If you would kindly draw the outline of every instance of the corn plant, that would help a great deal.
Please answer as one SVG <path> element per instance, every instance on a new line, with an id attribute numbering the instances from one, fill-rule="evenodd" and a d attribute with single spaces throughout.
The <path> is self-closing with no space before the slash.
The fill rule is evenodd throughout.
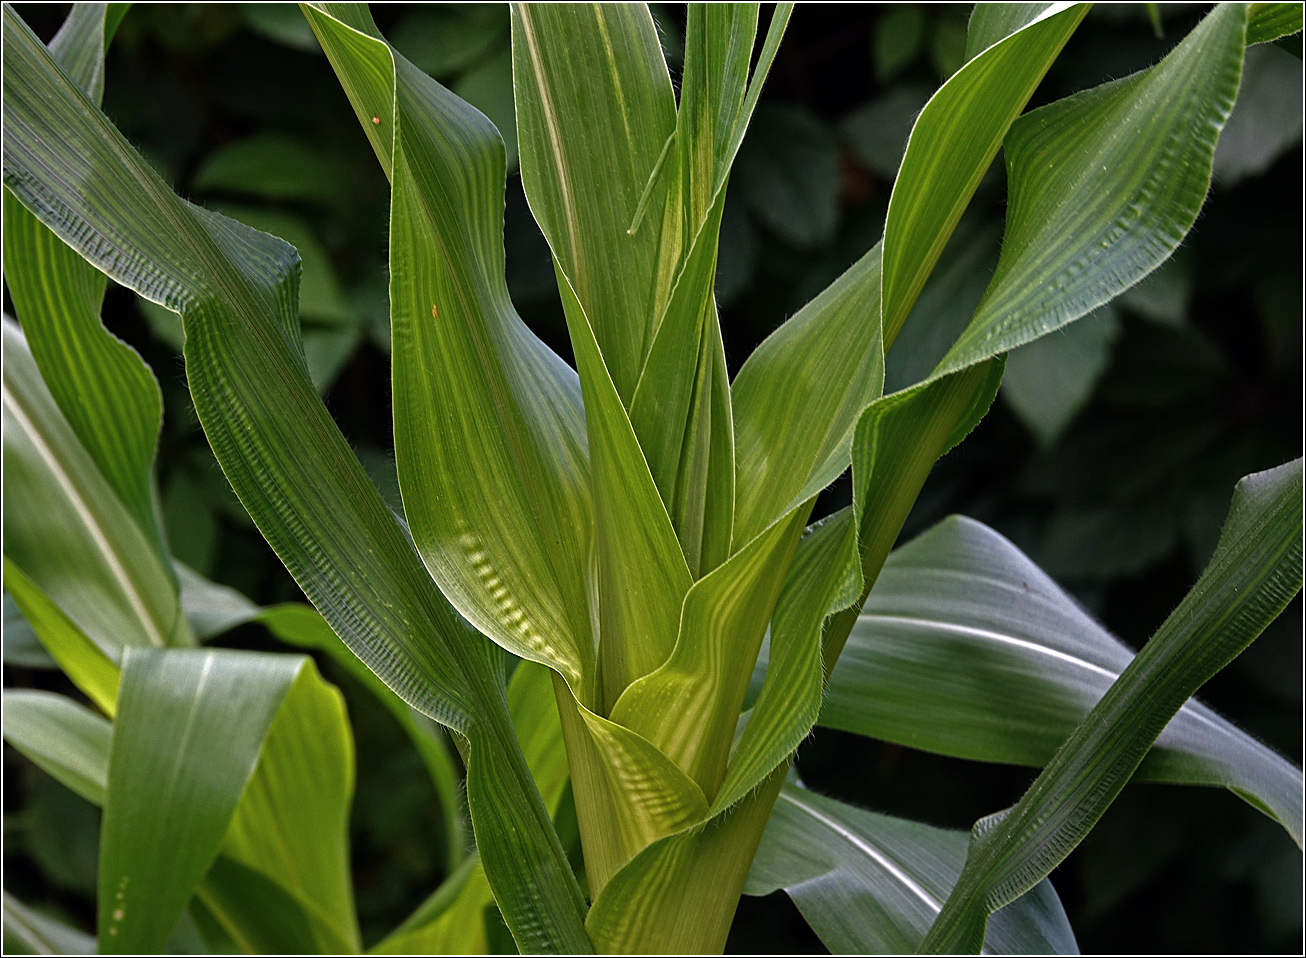
<path id="1" fill-rule="evenodd" d="M 197 647 L 234 622 L 258 619 L 286 641 L 327 652 L 364 680 L 413 736 L 458 834 L 459 789 L 439 722 L 462 761 L 475 855 L 450 854 L 451 877 L 378 951 L 487 951 L 496 914 L 522 952 L 720 952 L 741 894 L 784 889 L 835 951 L 1075 951 L 1074 937 L 1047 879 L 1131 778 L 1227 786 L 1302 840 L 1302 772 L 1189 697 L 1275 618 L 1302 586 L 1302 460 L 1242 480 L 1207 571 L 1136 657 L 994 531 L 957 517 L 889 554 L 932 465 L 980 422 L 1000 385 L 1005 353 L 1091 313 L 1170 257 L 1201 211 L 1218 136 L 1237 96 L 1245 47 L 1301 30 L 1298 4 L 1220 4 L 1154 67 L 1029 112 L 1025 105 L 1087 11 L 1085 4 L 979 5 L 970 20 L 966 62 L 924 106 L 905 149 L 881 241 L 758 347 L 730 380 L 714 300 L 717 245 L 730 170 L 793 8 L 778 4 L 760 41 L 757 4 L 690 6 L 683 77 L 673 85 L 650 13 L 642 6 L 518 5 L 512 11 L 512 53 L 522 185 L 552 254 L 576 368 L 558 357 L 517 318 L 503 276 L 504 143 L 495 126 L 391 48 L 362 5 L 302 5 L 391 186 L 389 251 L 395 448 L 404 515 L 390 513 L 312 387 L 300 338 L 295 249 L 176 196 L 99 110 L 104 52 L 123 10 L 79 3 L 49 49 L 4 7 L 5 274 L 22 328 L 5 322 L 5 586 L 46 650 L 99 711 L 44 692 L 7 695 L 5 736 L 69 787 L 103 806 L 96 947 L 102 952 L 157 951 L 195 941 L 214 951 L 358 952 L 345 831 L 353 775 L 352 742 L 340 697 L 306 658 Z M 181 315 L 190 395 L 212 450 L 243 505 L 312 604 L 260 609 L 174 565 L 158 519 L 152 472 L 162 406 L 151 370 L 98 321 L 106 277 Z M 970 836 L 872 814 L 811 793 L 789 772 L 795 750 L 817 723 L 959 756 L 1043 767 L 1018 805 L 980 821 Z M 922 382 L 884 395 L 884 361 L 998 147 L 1004 150 L 1010 200 L 998 269 L 967 328 Z M 6 896 L 6 934 L 55 951 L 92 945 Z M 816 495 L 851 469 L 853 504 L 810 524 Z M 558 825 L 573 816 L 581 853 L 574 867 Z"/>

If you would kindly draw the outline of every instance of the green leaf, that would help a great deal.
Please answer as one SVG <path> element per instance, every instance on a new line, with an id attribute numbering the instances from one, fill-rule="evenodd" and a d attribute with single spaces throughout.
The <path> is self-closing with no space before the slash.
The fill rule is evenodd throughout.
<path id="1" fill-rule="evenodd" d="M 108 715 L 114 714 L 119 682 L 118 668 L 113 659 L 83 631 L 6 555 L 3 561 L 5 585 L 46 650 L 73 683 Z M 122 650 L 115 650 L 115 658 L 120 657 Z"/>
<path id="2" fill-rule="evenodd" d="M 1247 45 L 1270 42 L 1279 38 L 1301 32 L 1303 28 L 1303 11 L 1301 3 L 1252 3 L 1248 14 Z"/>
<path id="3" fill-rule="evenodd" d="M 1212 12 L 1160 64 L 1140 73 L 1072 96 L 1035 111 L 1013 124 L 1005 143 L 1009 186 L 1007 224 L 997 271 L 968 328 L 940 363 L 937 371 L 947 371 L 1028 342 L 1090 312 L 1151 272 L 1173 252 L 1196 218 L 1206 194 L 1216 142 L 1237 94 L 1242 63 L 1245 9 L 1224 4 Z"/>
<path id="4" fill-rule="evenodd" d="M 647 208 L 653 211 L 633 234 L 628 231 L 666 143 L 676 128 L 676 102 L 652 19 L 641 5 L 515 5 L 513 9 L 513 56 L 523 185 L 533 213 L 593 327 L 598 346 L 623 404 L 628 404 L 658 321 L 668 299 L 682 239 L 678 220 L 663 221 L 678 214 L 673 177 L 659 176 Z M 663 244 L 672 244 L 669 255 L 662 252 Z M 632 278 L 658 277 L 654 283 Z"/>
<path id="5" fill-rule="evenodd" d="M 103 328 L 99 315 L 106 277 L 65 245 L 5 190 L 4 211 L 4 270 L 10 294 L 41 375 L 70 426 L 166 564 L 167 552 L 158 522 L 154 491 L 153 464 L 162 416 L 162 399 L 157 380 L 136 351 Z M 103 92 L 103 60 L 108 41 L 105 4 L 76 4 L 50 45 L 51 53 L 98 104 Z"/>
<path id="6" fill-rule="evenodd" d="M 34 36 L 5 9 L 5 183 L 49 226 L 122 284 L 181 313 L 186 327 L 186 367 L 199 418 L 224 470 L 248 512 L 321 612 L 355 652 L 405 700 L 470 736 L 468 795 L 487 872 L 510 925 L 529 937 L 532 947 L 589 948 L 580 925 L 581 897 L 511 732 L 491 645 L 464 627 L 445 602 L 313 390 L 299 345 L 293 251 L 280 242 L 179 200 L 60 71 Z M 394 112 L 388 102 L 375 104 L 387 116 L 386 140 L 374 128 L 368 108 L 365 127 L 382 157 L 388 159 Z M 65 170 L 72 156 L 88 166 L 75 191 L 64 189 L 52 171 Z M 341 28 L 364 51 L 375 50 L 375 41 Z"/>
<path id="7" fill-rule="evenodd" d="M 18 327 L 6 318 L 3 329 L 4 475 L 4 554 L 106 653 L 115 657 L 123 645 L 163 645 L 187 643 L 190 636 L 178 608 L 175 587 L 152 542 L 69 425 L 46 386 Z"/>
<path id="8" fill-rule="evenodd" d="M 1049 9 L 1027 23 L 1023 14 L 984 31 L 986 48 L 973 57 L 932 96 L 914 125 L 891 197 L 886 221 L 883 260 L 883 327 L 886 346 L 892 344 L 962 213 L 1011 125 L 1088 9 L 1084 4 Z"/>
<path id="9" fill-rule="evenodd" d="M 394 47 L 422 70 L 439 79 L 464 71 L 486 56 L 501 43 L 506 49 L 510 27 L 508 10 L 504 6 L 482 5 L 452 10 L 438 6 L 431 8 L 418 8 L 404 15 L 392 32 Z"/>
<path id="10" fill-rule="evenodd" d="M 106 784 L 111 723 L 65 696 L 53 693 L 26 689 L 8 689 L 4 696 L 4 739 L 54 778 L 95 805 L 103 805 Z"/>
<path id="11" fill-rule="evenodd" d="M 1077 415 L 1090 399 L 1094 389 L 1109 364 L 1112 346 L 1119 333 L 1119 319 L 1115 309 L 1108 304 L 1071 326 L 1013 350 L 1007 360 L 1002 390 L 1005 402 L 1045 449 L 1054 446 Z"/>
<path id="12" fill-rule="evenodd" d="M 6 953 L 42 955 L 96 955 L 96 942 L 94 938 L 70 927 L 55 919 L 47 916 L 24 904 L 5 891 L 3 895 L 3 917 L 4 949 Z"/>
<path id="13" fill-rule="evenodd" d="M 99 940 L 105 953 L 160 951 L 196 884 L 213 862 L 241 795 L 252 776 L 273 719 L 306 660 L 301 658 L 200 650 L 168 653 L 130 650 L 124 655 L 122 681 L 111 749 L 102 837 L 98 908 Z"/>
<path id="14" fill-rule="evenodd" d="M 831 285 L 759 345 L 740 370 L 733 384 L 737 465 L 735 537 L 745 543 L 835 480 L 849 466 L 854 428 L 863 409 L 882 394 L 883 358 L 877 318 L 880 281 L 880 248 L 878 243 Z"/>
<path id="15" fill-rule="evenodd" d="M 506 167 L 511 170 L 518 165 L 517 129 L 516 125 L 511 50 L 506 44 L 501 51 L 475 68 L 464 73 L 452 87 L 453 92 L 479 110 L 494 124 L 504 141 Z"/>
<path id="16" fill-rule="evenodd" d="M 891 554 L 830 677 L 819 724 L 961 758 L 1043 766 L 1134 657 L 1132 652 L 1088 616 L 1079 605 L 1006 539 L 976 521 L 954 515 Z M 1132 780 L 1227 786 L 1299 833 L 1302 814 L 1302 772 L 1199 703 L 1186 702 L 1147 754 Z"/>
<path id="17" fill-rule="evenodd" d="M 963 867 L 968 839 L 965 832 L 948 830 L 865 811 L 787 783 L 782 790 L 750 871 L 746 894 L 763 895 L 784 888 L 813 929 L 834 954 L 908 954 L 920 944 Z M 1044 879 L 1034 890 L 994 915 L 985 940 L 986 950 L 998 954 L 1078 954 L 1078 945 L 1052 885 Z"/>
<path id="18" fill-rule="evenodd" d="M 1151 745 L 1182 705 L 1202 684 L 1241 652 L 1301 589 L 1303 569 L 1302 526 L 1303 467 L 1301 459 L 1246 477 L 1238 484 L 1216 551 L 1201 578 L 1064 744 L 1014 808 L 977 822 L 964 871 L 921 948 L 930 952 L 978 951 L 989 912 L 1015 899 L 1058 865 L 1092 828 L 1143 759 Z M 1300 829 L 1300 817 L 1287 825 Z M 1301 832 L 1293 833 L 1300 847 Z"/>

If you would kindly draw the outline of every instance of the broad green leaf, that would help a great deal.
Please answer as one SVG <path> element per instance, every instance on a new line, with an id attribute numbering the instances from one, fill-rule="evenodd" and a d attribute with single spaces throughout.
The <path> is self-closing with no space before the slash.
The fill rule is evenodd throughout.
<path id="1" fill-rule="evenodd" d="M 4 952 L 12 954 L 53 955 L 96 955 L 96 941 L 93 937 L 70 927 L 55 919 L 45 915 L 26 905 L 5 891 L 3 895 L 3 918 Z"/>
<path id="2" fill-rule="evenodd" d="M 115 657 L 123 645 L 168 645 L 188 642 L 189 634 L 178 608 L 175 587 L 149 538 L 67 422 L 45 384 L 18 327 L 7 319 L 4 324 L 4 553 L 106 653 Z"/>
<path id="3" fill-rule="evenodd" d="M 153 463 L 162 417 L 162 400 L 157 380 L 136 351 L 103 328 L 99 317 L 106 277 L 70 249 L 33 216 L 6 189 L 4 205 L 4 268 L 8 287 L 28 343 L 45 382 L 71 427 L 166 564 L 167 552 L 158 523 L 153 483 Z M 107 4 L 76 4 L 49 46 L 52 54 L 96 103 L 102 98 L 104 54 L 112 31 L 106 28 Z"/>
<path id="4" fill-rule="evenodd" d="M 1024 13 L 998 23 L 981 19 L 984 48 L 951 77 L 927 103 L 913 128 L 890 200 L 883 248 L 883 331 L 886 347 L 892 344 L 961 215 L 1011 125 L 1086 12 L 1088 6 L 1056 4 L 1026 23 Z"/>
<path id="5" fill-rule="evenodd" d="M 883 379 L 883 359 L 878 322 L 881 246 L 877 244 L 829 287 L 757 347 L 737 374 L 733 386 L 736 462 L 735 539 L 745 542 L 832 482 L 850 465 L 853 430 L 863 409 L 880 396 Z"/>
<path id="6" fill-rule="evenodd" d="M 1303 470 L 1301 459 L 1244 478 L 1236 488 L 1218 546 L 1200 579 L 1063 745 L 1016 806 L 976 823 L 964 871 L 921 948 L 928 952 L 979 951 L 989 913 L 1017 898 L 1060 863 L 1091 829 L 1120 791 L 1172 717 L 1201 685 L 1238 655 L 1301 589 L 1303 570 L 1302 524 Z M 1299 817 L 1287 824 L 1301 846 Z"/>
<path id="7" fill-rule="evenodd" d="M 7 689 L 4 694 L 4 739 L 54 778 L 95 805 L 102 805 L 104 801 L 111 723 L 68 697 L 49 692 L 23 689 Z"/>
<path id="8" fill-rule="evenodd" d="M 254 608 L 246 621 L 255 621 L 263 625 L 279 639 L 291 645 L 323 651 L 371 692 L 391 713 L 417 749 L 437 794 L 445 824 L 446 863 L 451 870 L 465 858 L 468 839 L 460 777 L 446 736 L 431 719 L 402 700 L 358 659 L 315 610 L 304 604 L 286 603 L 266 608 Z M 183 607 L 190 611 L 183 591 Z M 512 703 L 510 684 L 510 708 Z"/>
<path id="9" fill-rule="evenodd" d="M 119 670 L 114 660 L 84 632 L 34 583 L 6 555 L 3 560 L 5 585 L 27 621 L 55 662 L 83 693 L 106 714 L 112 716 L 115 709 L 119 683 Z M 117 649 L 116 657 L 120 657 L 122 651 Z"/>
<path id="10" fill-rule="evenodd" d="M 360 950 L 360 941 L 353 900 L 348 841 L 348 821 L 354 786 L 353 742 L 341 693 L 318 678 L 314 670 L 305 668 L 288 692 L 262 746 L 257 770 L 244 790 L 222 842 L 223 857 L 264 874 L 291 895 L 307 916 L 313 939 L 321 952 Z"/>
<path id="11" fill-rule="evenodd" d="M 403 701 L 350 651 L 320 615 L 308 605 L 287 603 L 261 608 L 235 590 L 208 580 L 177 562 L 182 607 L 198 637 L 204 641 L 243 623 L 258 622 L 287 644 L 325 652 L 375 696 L 387 708 L 409 736 L 425 764 L 440 801 L 445 820 L 449 869 L 455 868 L 464 858 L 465 831 L 458 778 L 446 740 L 430 719 Z"/>
<path id="12" fill-rule="evenodd" d="M 357 950 L 346 846 L 349 799 L 352 793 L 352 744 L 339 695 L 307 671 L 293 683 L 256 755 L 258 764 L 222 837 L 221 854 L 196 891 L 232 938 L 253 950 L 318 951 Z M 111 750 L 111 723 L 67 699 L 50 693 L 17 690 L 6 693 L 6 739 L 50 774 L 97 805 L 105 804 Z"/>
<path id="13" fill-rule="evenodd" d="M 510 730 L 495 653 L 453 614 L 317 397 L 306 373 L 299 343 L 293 251 L 278 241 L 179 200 L 60 70 L 11 9 L 5 8 L 4 85 L 7 124 L 4 151 L 6 185 L 53 230 L 122 284 L 181 313 L 185 324 L 187 373 L 199 418 L 228 478 L 257 525 L 324 616 L 357 655 L 411 705 L 469 734 L 469 799 L 483 859 L 509 925 L 535 947 L 588 949 L 580 923 L 580 893 Z M 369 109 L 366 128 L 385 159 L 390 145 L 373 128 Z M 56 171 L 66 171 L 74 163 L 78 189 L 67 190 Z M 342 28 L 364 50 L 375 49 L 375 41 Z M 394 110 L 377 102 L 392 134 Z"/>
<path id="14" fill-rule="evenodd" d="M 304 658 L 214 651 L 128 651 L 124 655 L 122 680 L 110 756 L 102 837 L 98 906 L 99 939 L 104 953 L 160 951 L 196 884 L 212 864 L 244 789 L 254 773 L 265 738 L 289 688 L 305 665 Z"/>
<path id="15" fill-rule="evenodd" d="M 594 673 L 587 594 L 590 525 L 583 415 L 575 374 L 525 327 L 510 305 L 504 280 L 502 233 L 503 151 L 492 125 L 392 50 L 363 10 L 304 8 L 391 180 L 391 306 L 396 447 L 401 491 L 418 552 L 450 601 L 478 628 L 514 652 L 562 671 L 575 688 Z M 502 695 L 486 668 L 462 678 L 479 695 L 468 763 L 468 798 L 482 862 L 503 914 L 522 950 L 591 950 L 582 927 L 583 898 L 512 733 Z M 388 140 L 376 135 L 385 124 Z"/>
<path id="16" fill-rule="evenodd" d="M 814 793 L 796 785 L 786 783 L 772 813 L 748 879 L 746 894 L 764 895 L 783 888 L 830 950 L 836 954 L 908 954 L 919 945 L 963 868 L 968 834 L 869 812 Z M 985 940 L 986 951 L 998 954 L 1079 954 L 1075 938 L 1055 891 L 1045 879 L 1031 892 L 994 915 Z"/>
<path id="17" fill-rule="evenodd" d="M 586 598 L 586 563 L 590 530 L 583 414 L 575 374 L 522 324 L 509 302 L 504 280 L 501 203 L 483 203 L 482 188 L 503 192 L 504 174 L 501 143 L 485 119 L 393 52 L 368 23 L 350 25 L 311 9 L 310 17 L 351 99 L 370 116 L 379 108 L 396 127 L 391 151 L 391 311 L 396 453 L 407 518 L 422 557 L 451 602 L 479 629 L 517 654 L 559 668 L 577 686 L 593 652 Z M 384 59 L 394 90 L 349 71 Z"/>
<path id="18" fill-rule="evenodd" d="M 954 515 L 891 554 L 862 611 L 829 681 L 819 724 L 961 758 L 1043 766 L 1134 657 L 1132 652 L 1094 621 L 1044 573 L 1001 535 L 973 520 Z M 1299 834 L 1302 811 L 1301 771 L 1201 704 L 1190 700 L 1176 713 L 1135 772 L 1132 780 L 1227 786 Z"/>
<path id="19" fill-rule="evenodd" d="M 1244 46 L 1246 8 L 1229 3 L 1216 8 L 1160 64 L 1134 75 L 1075 95 L 1039 109 L 1013 124 L 1005 142 L 1009 189 L 1006 229 L 997 271 L 968 328 L 941 362 L 938 371 L 949 371 L 1035 339 L 1095 309 L 1153 270 L 1172 253 L 1197 217 L 1208 188 L 1215 145 L 1238 92 Z"/>
<path id="20" fill-rule="evenodd" d="M 674 177 L 659 176 L 644 223 L 629 233 L 641 197 L 676 126 L 676 101 L 648 8 L 636 5 L 522 4 L 513 6 L 513 59 L 523 186 L 534 214 L 589 321 L 622 404 L 629 403 L 660 316 L 671 294 L 672 268 L 680 255 L 681 227 L 677 217 L 665 223 L 661 211 L 676 214 Z"/>

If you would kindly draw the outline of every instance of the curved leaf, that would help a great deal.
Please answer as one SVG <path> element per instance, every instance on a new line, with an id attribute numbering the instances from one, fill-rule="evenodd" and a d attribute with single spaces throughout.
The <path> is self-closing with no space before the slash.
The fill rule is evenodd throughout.
<path id="1" fill-rule="evenodd" d="M 902 954 L 914 951 L 940 910 L 965 861 L 968 834 L 864 811 L 789 783 L 782 789 L 750 872 L 746 893 L 761 896 L 783 888 L 830 950 L 836 954 Z M 1056 893 L 1046 879 L 1027 894 L 994 915 L 984 942 L 986 954 L 1079 954 L 1078 946 Z"/>
<path id="2" fill-rule="evenodd" d="M 854 626 L 848 645 L 830 677 L 819 724 L 961 758 L 1043 766 L 1134 657 L 1132 652 L 1107 632 L 1008 540 L 976 521 L 954 515 L 892 553 Z M 1302 821 L 1302 772 L 1195 700 L 1188 701 L 1165 728 L 1134 775 L 1134 780 L 1220 785 L 1247 797 L 1291 831 Z"/>
<path id="3" fill-rule="evenodd" d="M 112 727 L 110 722 L 69 698 L 50 692 L 22 689 L 7 689 L 4 694 L 3 738 L 54 778 L 93 804 L 103 805 L 107 776 L 107 761 Z"/>
<path id="4" fill-rule="evenodd" d="M 1023 14 L 1013 20 L 989 25 L 984 18 L 971 22 L 981 40 L 967 43 L 993 43 L 974 56 L 943 85 L 926 104 L 912 129 L 890 200 L 883 248 L 883 334 L 886 348 L 891 345 L 1007 131 L 1088 9 L 1086 4 L 1056 4 L 1025 23 Z M 998 35 L 1019 25 L 1014 34 Z"/>
<path id="5" fill-rule="evenodd" d="M 1086 314 L 1137 282 L 1170 256 L 1196 219 L 1209 186 L 1212 160 L 1219 134 L 1231 111 L 1239 87 L 1247 10 L 1237 4 L 1223 4 L 1210 14 L 1159 64 L 1135 75 L 1094 88 L 1033 111 L 1012 125 L 1004 146 L 1010 184 L 1006 229 L 996 272 L 969 325 L 938 366 L 938 371 L 952 371 L 1036 338 Z"/>
<path id="6" fill-rule="evenodd" d="M 1244 478 L 1237 487 L 1216 551 L 1201 578 L 1064 744 L 1015 807 L 980 821 L 975 827 L 965 869 L 921 948 L 928 952 L 978 951 L 987 919 L 993 910 L 1015 899 L 1058 865 L 1092 828 L 1143 759 L 1155 739 L 1181 706 L 1206 680 L 1239 654 L 1303 587 L 1303 467 L 1300 459 Z M 1286 824 L 1301 845 L 1301 816 Z"/>

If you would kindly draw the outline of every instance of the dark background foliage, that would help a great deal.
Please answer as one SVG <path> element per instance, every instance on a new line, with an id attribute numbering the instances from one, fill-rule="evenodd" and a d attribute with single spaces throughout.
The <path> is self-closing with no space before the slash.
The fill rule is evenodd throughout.
<path id="1" fill-rule="evenodd" d="M 904 541 L 953 511 L 975 516 L 1011 538 L 1124 641 L 1140 646 L 1192 583 L 1212 550 L 1235 480 L 1302 452 L 1302 73 L 1300 40 L 1250 52 L 1241 99 L 1217 155 L 1215 187 L 1193 232 L 1171 262 L 1108 308 L 1011 356 L 1001 398 L 976 433 L 937 466 L 903 532 Z M 105 111 L 183 195 L 290 240 L 304 257 L 303 316 L 309 363 L 331 410 L 383 491 L 398 506 L 391 447 L 386 288 L 387 187 L 334 76 L 298 12 L 291 5 L 139 5 L 125 19 L 108 57 Z M 878 239 L 901 150 L 916 110 L 962 59 L 968 5 L 802 5 L 797 8 L 733 175 L 723 228 L 718 297 L 732 372 L 756 344 Z M 1085 952 L 1299 952 L 1302 946 L 1302 856 L 1279 828 L 1225 791 L 1132 785 L 1053 878 Z M 111 287 L 103 316 L 110 329 L 139 348 L 162 382 L 166 407 L 158 474 L 167 529 L 178 558 L 263 603 L 298 597 L 295 586 L 236 502 L 199 431 L 186 390 L 176 318 Z M 522 316 L 563 355 L 570 356 L 548 255 L 516 177 L 507 14 L 503 7 L 377 5 L 375 19 L 402 52 L 491 117 L 504 133 L 510 158 L 505 237 L 510 288 Z M 401 730 L 347 675 L 320 663 L 347 695 L 360 761 L 352 825 L 356 889 L 365 942 L 376 941 L 443 878 L 436 798 Z M 1035 771 L 965 762 L 819 729 L 799 751 L 798 768 L 809 786 L 862 806 L 957 828 L 1017 800 Z M 99 813 L 4 746 L 4 883 L 12 893 L 91 927 Z M 888 361 L 888 388 L 904 387 L 927 371 L 965 321 L 992 273 L 1001 235 L 1005 175 L 998 159 Z M 1302 615 L 1300 600 L 1202 693 L 1207 703 L 1302 764 Z M 1141 5 L 1102 5 L 1087 18 L 1035 98 L 1036 104 L 1149 66 L 1186 33 L 1205 7 L 1163 4 L 1154 23 Z M 744 899 L 729 946 L 739 952 L 823 951 L 787 898 Z M 654 5 L 673 75 L 678 73 L 684 8 Z M 27 5 L 18 10 L 46 40 L 56 31 L 67 5 Z M 55 674 L 6 665 L 5 683 L 69 689 Z M 271 649 L 272 640 L 253 626 L 223 641 Z M 849 493 L 839 483 L 823 496 L 818 513 L 840 507 Z"/>

